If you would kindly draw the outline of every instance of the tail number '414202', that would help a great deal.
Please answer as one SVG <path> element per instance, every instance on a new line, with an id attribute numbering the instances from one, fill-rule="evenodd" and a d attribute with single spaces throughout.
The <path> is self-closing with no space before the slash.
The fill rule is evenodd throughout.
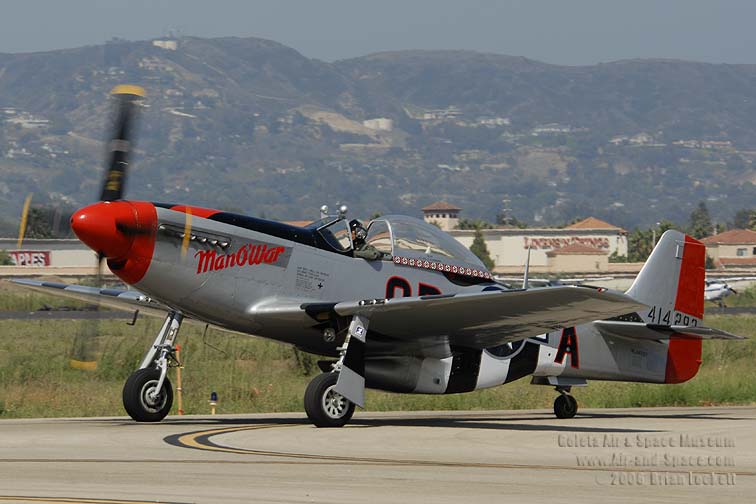
<path id="1" fill-rule="evenodd" d="M 677 311 L 669 310 L 665 310 L 660 307 L 653 306 L 647 314 L 648 323 L 667 326 L 674 325 L 691 326 L 696 327 L 699 321 L 694 317 Z"/>

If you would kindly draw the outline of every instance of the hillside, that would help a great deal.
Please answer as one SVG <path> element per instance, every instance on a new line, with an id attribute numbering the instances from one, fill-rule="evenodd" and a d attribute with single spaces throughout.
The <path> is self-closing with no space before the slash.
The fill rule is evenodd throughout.
<path id="1" fill-rule="evenodd" d="M 166 43 L 113 41 L 105 45 L 30 54 L 0 54 L 0 216 L 0 232 L 11 232 L 25 194 L 35 192 L 35 202 L 71 207 L 92 201 L 99 185 L 108 115 L 107 93 L 116 83 L 139 83 L 148 90 L 128 197 L 160 201 L 183 201 L 283 219 L 314 218 L 321 203 L 347 202 L 355 215 L 392 212 L 417 214 L 422 205 L 443 198 L 464 208 L 465 216 L 493 220 L 506 197 L 516 218 L 532 224 L 559 224 L 590 214 L 625 227 L 651 224 L 663 218 L 683 222 L 699 200 L 706 199 L 716 221 L 730 220 L 737 209 L 754 206 L 756 173 L 756 66 L 706 64 L 680 61 L 636 60 L 581 67 L 554 66 L 518 57 L 459 51 L 408 51 L 377 54 L 331 63 L 310 59 L 281 44 L 256 38 L 180 39 Z"/>

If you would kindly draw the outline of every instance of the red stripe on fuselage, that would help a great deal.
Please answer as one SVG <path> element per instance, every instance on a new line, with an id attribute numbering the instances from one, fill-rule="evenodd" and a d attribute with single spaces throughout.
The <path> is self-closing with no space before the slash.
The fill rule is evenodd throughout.
<path id="1" fill-rule="evenodd" d="M 699 319 L 703 318 L 704 308 L 705 266 L 706 250 L 704 244 L 686 235 L 683 252 L 683 256 L 678 284 L 678 288 L 675 303 L 675 310 L 692 316 Z"/>
<path id="2" fill-rule="evenodd" d="M 218 213 L 222 213 L 218 210 L 205 208 L 201 207 L 182 205 L 176 205 L 170 208 L 170 210 L 186 213 L 203 218 L 208 218 Z"/>

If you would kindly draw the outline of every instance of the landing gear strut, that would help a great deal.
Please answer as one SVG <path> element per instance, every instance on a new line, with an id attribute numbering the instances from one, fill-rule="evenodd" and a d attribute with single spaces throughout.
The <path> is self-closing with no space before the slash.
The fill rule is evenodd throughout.
<path id="1" fill-rule="evenodd" d="M 126 411 L 132 419 L 138 422 L 159 422 L 169 413 L 173 400 L 173 393 L 171 384 L 167 377 L 167 369 L 178 364 L 175 354 L 174 342 L 179 330 L 183 317 L 180 313 L 170 312 L 167 317 L 152 346 L 145 355 L 139 369 L 130 375 L 123 388 L 123 404 Z"/>
<path id="2" fill-rule="evenodd" d="M 564 419 L 569 418 L 573 418 L 576 414 L 578 410 L 578 405 L 576 399 L 569 394 L 571 387 L 556 387 L 557 392 L 559 392 L 559 396 L 554 400 L 554 412 L 557 418 Z"/>

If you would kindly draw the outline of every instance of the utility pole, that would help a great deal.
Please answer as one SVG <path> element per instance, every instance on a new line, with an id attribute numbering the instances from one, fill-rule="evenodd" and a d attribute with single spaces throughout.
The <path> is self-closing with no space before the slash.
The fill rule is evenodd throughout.
<path id="1" fill-rule="evenodd" d="M 501 201 L 502 207 L 498 219 L 498 224 L 505 226 L 511 225 L 512 220 L 511 217 L 511 213 L 512 209 L 510 207 L 511 201 L 507 194 Z"/>
<path id="2" fill-rule="evenodd" d="M 656 222 L 653 228 L 652 229 L 652 250 L 656 243 L 656 231 L 659 226 L 660 226 L 660 222 Z"/>

